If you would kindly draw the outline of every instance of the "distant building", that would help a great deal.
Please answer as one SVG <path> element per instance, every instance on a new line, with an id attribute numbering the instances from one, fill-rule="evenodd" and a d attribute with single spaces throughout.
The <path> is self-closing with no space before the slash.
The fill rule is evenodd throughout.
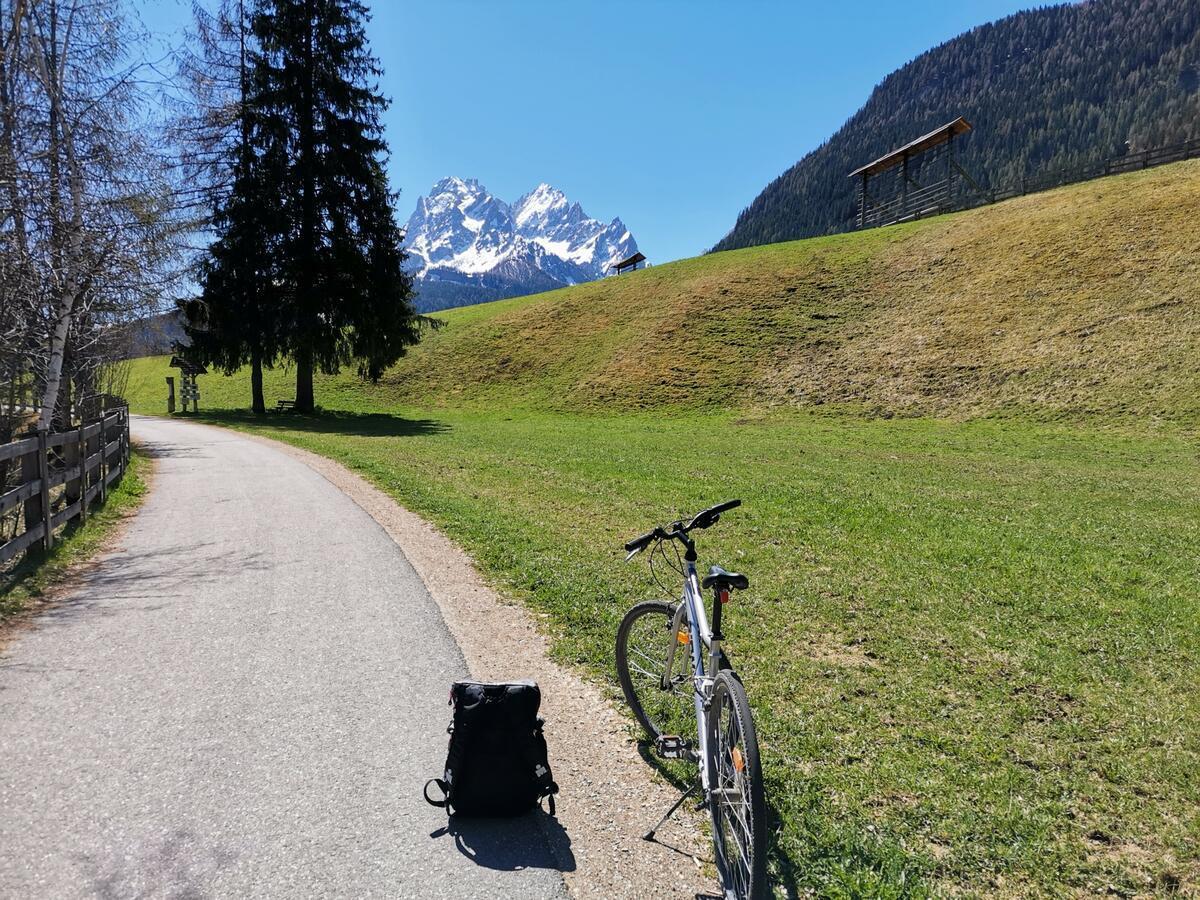
<path id="1" fill-rule="evenodd" d="M 886 225 L 950 211 L 962 205 L 964 189 L 970 188 L 982 196 L 988 193 L 959 165 L 955 141 L 972 130 L 971 123 L 960 117 L 851 172 L 849 177 L 857 182 L 857 203 L 856 226 L 860 228 Z"/>
<path id="2" fill-rule="evenodd" d="M 647 258 L 640 251 L 610 267 L 615 270 L 615 274 L 620 275 L 643 268 Z"/>

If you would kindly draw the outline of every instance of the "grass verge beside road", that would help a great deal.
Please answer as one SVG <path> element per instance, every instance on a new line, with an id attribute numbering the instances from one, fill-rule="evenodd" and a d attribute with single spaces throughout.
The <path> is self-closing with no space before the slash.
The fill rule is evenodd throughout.
<path id="1" fill-rule="evenodd" d="M 423 411 L 405 408 L 388 413 L 331 412 L 316 418 L 217 412 L 209 420 L 284 440 L 344 462 L 438 525 L 470 551 L 493 582 L 543 617 L 556 654 L 612 684 L 612 642 L 618 620 L 631 602 L 657 593 L 642 565 L 622 567 L 620 541 L 651 524 L 734 495 L 747 503 L 700 539 L 701 559 L 749 573 L 753 588 L 729 610 L 729 644 L 758 716 L 777 828 L 774 864 L 780 882 L 798 892 L 897 895 L 946 890 L 1026 896 L 1067 890 L 1132 893 L 1197 885 L 1200 824 L 1200 705 L 1193 688 L 1200 674 L 1200 473 L 1193 444 L 1180 434 L 1147 435 L 1009 422 L 868 421 L 786 413 L 755 415 L 587 416 L 521 411 Z"/>
<path id="2" fill-rule="evenodd" d="M 105 504 L 94 508 L 89 515 L 87 525 L 81 526 L 76 519 L 59 534 L 49 554 L 34 552 L 26 556 L 11 572 L 0 576 L 0 627 L 44 597 L 52 588 L 56 587 L 73 568 L 89 560 L 102 550 L 123 519 L 140 505 L 147 488 L 149 461 L 134 448 L 128 469 L 109 492 Z"/>

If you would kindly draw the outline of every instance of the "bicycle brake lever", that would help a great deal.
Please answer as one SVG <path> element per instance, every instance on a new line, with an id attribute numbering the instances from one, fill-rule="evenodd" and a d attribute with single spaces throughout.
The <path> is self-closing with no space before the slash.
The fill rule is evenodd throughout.
<path id="1" fill-rule="evenodd" d="M 627 563 L 640 553 L 645 548 L 639 548 L 628 552 L 625 561 Z"/>

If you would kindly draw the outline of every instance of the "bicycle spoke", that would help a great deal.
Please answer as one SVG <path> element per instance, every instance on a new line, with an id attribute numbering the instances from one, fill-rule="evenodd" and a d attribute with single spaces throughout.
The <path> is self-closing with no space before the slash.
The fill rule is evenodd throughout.
<path id="1" fill-rule="evenodd" d="M 661 674 L 646 670 L 632 664 L 629 667 L 630 672 L 641 675 L 657 683 L 661 680 Z"/>
<path id="2" fill-rule="evenodd" d="M 656 657 L 637 648 L 631 648 L 632 653 L 644 659 L 649 665 L 657 665 L 665 669 L 665 657 L 660 656 Z"/>

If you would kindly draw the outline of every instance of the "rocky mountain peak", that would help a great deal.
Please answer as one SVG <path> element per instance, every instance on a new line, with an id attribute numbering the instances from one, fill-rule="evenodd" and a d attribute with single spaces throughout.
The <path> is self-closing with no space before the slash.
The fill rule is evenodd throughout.
<path id="1" fill-rule="evenodd" d="M 423 308 L 430 309 L 528 293 L 604 277 L 613 263 L 638 251 L 636 241 L 618 217 L 607 225 L 588 216 L 579 203 L 570 201 L 563 192 L 544 181 L 511 206 L 490 193 L 479 181 L 451 176 L 439 180 L 425 196 L 420 197 L 406 227 L 406 247 L 420 294 L 439 295 L 436 303 L 421 301 Z M 488 296 L 482 298 L 468 288 L 488 284 Z M 448 293 L 459 293 L 464 299 L 443 303 Z M 457 292 L 448 291 L 447 285 L 462 286 Z"/>

